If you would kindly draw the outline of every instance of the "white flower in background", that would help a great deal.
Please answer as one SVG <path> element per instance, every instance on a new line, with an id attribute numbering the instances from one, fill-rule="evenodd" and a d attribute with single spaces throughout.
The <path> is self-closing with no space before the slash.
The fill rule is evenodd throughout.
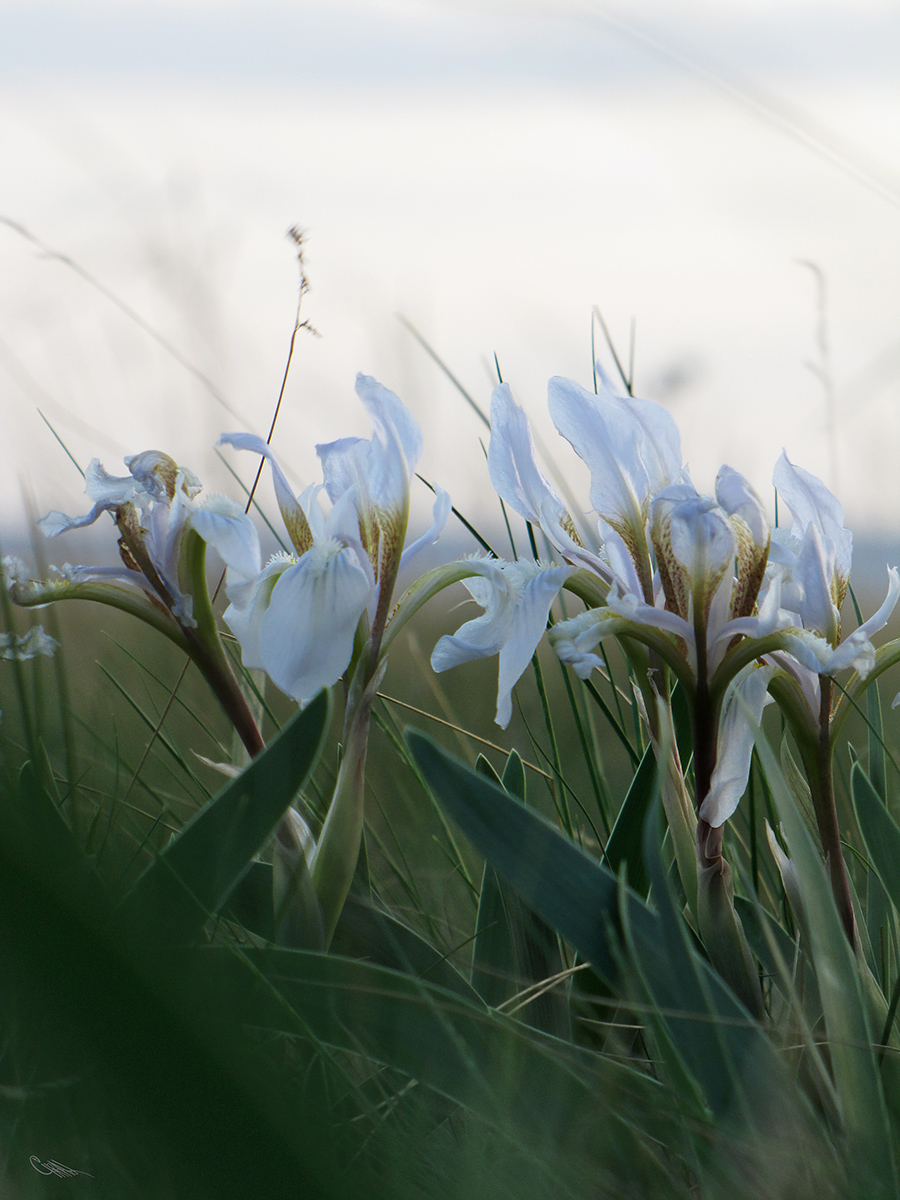
<path id="1" fill-rule="evenodd" d="M 431 529 L 405 548 L 409 510 L 410 481 L 423 448 L 420 429 L 398 397 L 368 376 L 358 375 L 356 389 L 371 418 L 375 430 L 371 439 L 347 438 L 317 446 L 325 480 L 296 497 L 269 446 L 260 438 L 247 433 L 223 434 L 220 442 L 263 455 L 271 465 L 276 497 L 293 550 L 275 555 L 261 571 L 247 573 L 230 569 L 227 590 L 231 602 L 223 617 L 240 642 L 245 666 L 263 668 L 281 689 L 301 703 L 341 677 L 350 663 L 361 618 L 366 615 L 375 656 L 385 629 L 397 578 L 423 549 L 437 541 L 451 509 L 448 494 L 437 489 Z M 319 501 L 323 490 L 332 504 L 326 516 Z M 256 530 L 247 534 L 259 551 Z"/>
<path id="2" fill-rule="evenodd" d="M 43 627 L 39 625 L 29 629 L 26 634 L 19 636 L 11 632 L 0 633 L 0 658 L 8 660 L 22 661 L 33 658 L 39 655 L 52 656 L 58 647 L 58 642 L 44 631 Z"/>
<path id="3" fill-rule="evenodd" d="M 647 539 L 647 515 L 653 491 L 681 475 L 680 438 L 670 414 L 652 402 L 614 394 L 606 382 L 597 395 L 570 381 L 556 377 L 548 384 L 548 401 L 555 424 L 591 469 L 591 498 L 599 517 L 595 549 L 586 545 L 573 517 L 539 468 L 528 420 L 505 383 L 494 390 L 491 407 L 491 437 L 488 458 L 491 481 L 505 503 L 542 530 L 561 561 L 557 564 L 485 562 L 482 574 L 489 585 L 475 579 L 468 585 L 474 599 L 486 609 L 484 615 L 438 642 L 431 662 L 438 671 L 474 658 L 501 652 L 497 721 L 505 727 L 511 716 L 510 691 L 529 663 L 544 632 L 552 601 L 564 585 L 591 597 L 596 605 L 612 590 L 637 591 L 643 600 L 653 594 L 653 574 Z"/>
<path id="4" fill-rule="evenodd" d="M 485 611 L 482 615 L 466 623 L 453 635 L 445 635 L 437 642 L 431 661 L 434 671 L 441 672 L 464 662 L 499 654 L 499 676 L 496 721 L 505 729 L 512 716 L 511 690 L 527 667 L 546 627 L 550 608 L 560 589 L 575 568 L 568 566 L 551 566 L 527 561 L 512 563 L 488 559 L 472 560 L 473 576 L 464 582 L 472 597 Z"/>
<path id="5" fill-rule="evenodd" d="M 111 476 L 95 458 L 90 462 L 85 478 L 85 491 L 94 504 L 87 514 L 74 518 L 53 510 L 37 523 L 45 534 L 52 537 L 93 524 L 105 512 L 111 512 L 122 536 L 119 543 L 122 567 L 66 566 L 65 581 L 69 583 L 103 583 L 113 587 L 123 583 L 136 587 L 155 600 L 162 602 L 180 626 L 187 628 L 194 626 L 192 593 L 184 577 L 183 550 L 186 532 L 194 528 L 205 542 L 214 546 L 228 565 L 244 571 L 252 570 L 245 530 L 253 526 L 239 505 L 222 496 L 212 496 L 199 503 L 195 499 L 203 486 L 194 474 L 160 451 L 147 451 L 124 459 L 130 474 L 124 477 Z"/>
<path id="6" fill-rule="evenodd" d="M 780 499 L 789 509 L 794 520 L 789 529 L 775 529 L 772 544 L 773 570 L 781 575 L 783 602 L 803 629 L 819 636 L 808 643 L 818 651 L 812 661 L 798 655 L 799 662 L 779 655 L 778 662 L 799 684 L 814 711 L 820 698 L 819 675 L 831 676 L 842 670 L 853 669 L 864 679 L 875 663 L 875 650 L 870 637 L 885 627 L 900 597 L 900 577 L 895 567 L 888 568 L 888 591 L 879 609 L 848 636 L 842 639 L 841 611 L 849 586 L 852 551 L 852 533 L 844 527 L 842 506 L 820 479 L 794 465 L 783 452 L 772 475 Z"/>

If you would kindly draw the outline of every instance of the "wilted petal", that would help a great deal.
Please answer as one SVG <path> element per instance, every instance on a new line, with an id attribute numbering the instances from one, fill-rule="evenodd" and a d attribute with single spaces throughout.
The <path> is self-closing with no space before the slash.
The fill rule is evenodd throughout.
<path id="1" fill-rule="evenodd" d="M 58 511 L 54 510 L 38 520 L 37 524 L 46 537 L 54 537 L 73 529 L 89 526 L 96 522 L 100 515 L 111 506 L 99 502 L 93 506 L 89 513 L 81 517 L 71 518 Z"/>
<path id="2" fill-rule="evenodd" d="M 485 611 L 483 615 L 463 625 L 455 635 L 445 635 L 436 644 L 431 661 L 434 670 L 440 672 L 464 662 L 500 654 L 496 721 L 505 729 L 512 715 L 511 691 L 527 667 L 545 630 L 550 608 L 554 599 L 574 568 L 567 566 L 548 567 L 539 563 L 484 560 L 478 566 L 482 576 L 466 579 L 466 585 L 473 598 Z"/>
<path id="3" fill-rule="evenodd" d="M 146 491 L 141 482 L 136 476 L 117 477 L 109 474 L 98 460 L 95 458 L 90 461 L 85 476 L 85 492 L 95 505 L 103 509 L 109 509 L 140 497 L 141 493 Z"/>
<path id="4" fill-rule="evenodd" d="M 746 789 L 749 776 L 755 731 L 761 719 L 763 709 L 771 699 L 767 694 L 768 684 L 776 668 L 772 665 L 751 664 L 736 676 L 730 685 L 725 697 L 719 722 L 717 762 L 712 774 L 710 789 L 699 809 L 699 816 L 713 827 L 719 827 L 734 813 Z"/>

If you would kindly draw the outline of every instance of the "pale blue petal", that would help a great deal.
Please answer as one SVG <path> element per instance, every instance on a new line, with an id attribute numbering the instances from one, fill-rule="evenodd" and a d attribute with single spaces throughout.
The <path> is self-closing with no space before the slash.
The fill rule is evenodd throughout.
<path id="1" fill-rule="evenodd" d="M 492 393 L 491 408 L 491 436 L 488 453 L 488 465 L 492 484 L 501 499 L 525 519 L 535 524 L 540 524 L 545 510 L 559 522 L 565 510 L 559 497 L 542 473 L 537 463 L 533 438 L 527 417 L 522 408 L 514 402 L 508 384 L 502 384 Z"/>
<path id="2" fill-rule="evenodd" d="M 713 827 L 719 827 L 735 812 L 746 789 L 749 776 L 755 731 L 761 719 L 763 708 L 771 699 L 767 694 L 768 684 L 776 668 L 772 665 L 759 666 L 752 664 L 736 676 L 730 685 L 725 697 L 720 718 L 717 739 L 718 751 L 716 765 L 713 771 L 709 791 L 699 809 L 699 816 Z"/>
<path id="3" fill-rule="evenodd" d="M 299 561 L 281 574 L 272 590 L 268 605 L 259 622 L 258 635 L 259 653 L 262 665 L 279 688 L 302 704 L 312 698 L 320 689 L 336 682 L 350 663 L 358 621 L 369 600 L 370 582 L 354 551 L 331 539 L 317 542 Z"/>
<path id="4" fill-rule="evenodd" d="M 439 672 L 464 662 L 500 654 L 496 722 L 505 728 L 512 715 L 511 691 L 529 664 L 546 627 L 549 611 L 554 599 L 574 568 L 567 566 L 548 567 L 537 563 L 510 563 L 497 560 L 487 560 L 477 565 L 483 576 L 467 580 L 466 585 L 473 597 L 485 610 L 483 615 L 464 624 L 455 635 L 444 635 L 436 645 L 431 660 L 433 668 Z"/>

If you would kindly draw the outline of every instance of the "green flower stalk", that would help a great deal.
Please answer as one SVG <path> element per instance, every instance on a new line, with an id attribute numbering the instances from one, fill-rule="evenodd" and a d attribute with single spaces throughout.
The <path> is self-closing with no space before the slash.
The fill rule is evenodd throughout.
<path id="1" fill-rule="evenodd" d="M 358 376 L 356 389 L 375 427 L 372 439 L 348 438 L 317 446 L 324 480 L 296 497 L 268 444 L 251 433 L 224 434 L 220 442 L 263 455 L 270 464 L 276 497 L 292 547 L 260 567 L 259 543 L 252 524 L 241 533 L 246 539 L 244 561 L 254 568 L 249 572 L 230 565 L 226 586 L 230 603 L 223 618 L 240 642 L 244 666 L 263 669 L 281 690 L 303 705 L 322 688 L 344 680 L 346 698 L 341 761 L 336 786 L 318 841 L 305 857 L 319 909 L 324 946 L 330 942 L 354 876 L 361 843 L 365 809 L 365 770 L 371 711 L 394 633 L 430 596 L 461 574 L 458 566 L 430 573 L 424 586 L 413 585 L 392 615 L 397 582 L 423 549 L 437 541 L 450 512 L 448 494 L 437 488 L 431 528 L 407 546 L 410 482 L 423 447 L 419 428 L 398 397 L 369 377 Z M 319 502 L 323 491 L 332 504 L 326 515 Z M 479 569 L 473 565 L 460 568 L 466 574 Z"/>

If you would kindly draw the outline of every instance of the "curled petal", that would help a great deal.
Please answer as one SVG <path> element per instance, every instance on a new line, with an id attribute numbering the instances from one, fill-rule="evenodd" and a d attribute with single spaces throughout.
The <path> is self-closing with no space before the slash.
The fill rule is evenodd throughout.
<path id="1" fill-rule="evenodd" d="M 431 661 L 434 670 L 440 672 L 467 661 L 499 654 L 499 673 L 496 721 L 504 728 L 508 725 L 512 712 L 511 691 L 528 665 L 544 632 L 552 602 L 574 568 L 522 562 L 513 563 L 485 560 L 478 565 L 482 577 L 475 576 L 465 582 L 473 598 L 485 611 L 483 615 L 464 624 L 455 635 L 445 635 L 436 644 Z"/>
<path id="2" fill-rule="evenodd" d="M 90 461 L 85 476 L 85 492 L 100 510 L 114 508 L 119 505 L 140 498 L 141 493 L 147 492 L 141 479 L 133 474 L 125 477 L 117 477 L 109 474 L 95 457 Z"/>
<path id="3" fill-rule="evenodd" d="M 270 446 L 260 437 L 247 433 L 227 433 L 221 435 L 217 444 L 225 444 L 256 453 L 267 459 L 271 468 L 276 498 L 286 529 L 298 555 L 305 553 L 312 543 L 313 537 L 306 514 L 299 503 Z"/>
<path id="4" fill-rule="evenodd" d="M 755 731 L 761 719 L 763 709 L 771 700 L 767 693 L 768 684 L 777 667 L 771 664 L 760 666 L 752 664 L 735 677 L 726 693 L 721 712 L 717 737 L 718 753 L 710 784 L 710 788 L 699 809 L 700 817 L 714 827 L 719 827 L 735 812 L 746 788 L 749 775 Z"/>
<path id="5" fill-rule="evenodd" d="M 493 391 L 491 403 L 491 436 L 488 454 L 488 462 L 491 481 L 501 499 L 527 520 L 541 525 L 545 512 L 560 523 L 567 514 L 562 502 L 541 471 L 537 463 L 533 438 L 527 417 L 523 409 L 514 401 L 508 384 L 502 384 Z"/>
<path id="6" fill-rule="evenodd" d="M 435 498 L 432 511 L 433 520 L 430 528 L 415 541 L 405 548 L 401 556 L 400 565 L 400 570 L 406 568 L 418 555 L 421 551 L 436 543 L 443 531 L 451 510 L 451 500 L 449 494 L 442 488 L 438 486 L 435 490 Z"/>
<path id="7" fill-rule="evenodd" d="M 593 653 L 594 648 L 606 637 L 629 632 L 633 627 L 631 621 L 608 608 L 594 608 L 581 613 L 574 617 L 555 624 L 549 635 L 549 639 L 561 662 L 572 667 L 581 679 L 587 679 L 593 670 L 603 666 L 603 661 L 599 655 Z"/>
<path id="8" fill-rule="evenodd" d="M 548 384 L 548 399 L 551 415 L 558 430 L 570 443 L 591 471 L 591 502 L 596 511 L 628 541 L 641 541 L 650 496 L 675 481 L 681 466 L 680 439 L 674 421 L 662 407 L 651 401 L 617 396 L 604 384 L 595 395 L 571 381 L 556 377 Z"/>
<path id="9" fill-rule="evenodd" d="M 46 537 L 55 537 L 70 530 L 84 527 L 94 524 L 101 514 L 111 506 L 104 503 L 96 503 L 88 513 L 80 517 L 69 517 L 58 511 L 54 510 L 38 520 L 37 524 Z"/>
<path id="10" fill-rule="evenodd" d="M 895 568 L 888 568 L 889 588 L 884 601 L 875 614 L 855 630 L 834 649 L 821 668 L 820 673 L 831 675 L 842 669 L 854 668 L 862 679 L 868 675 L 875 663 L 875 650 L 870 640 L 871 635 L 881 630 L 887 623 L 900 597 L 900 576 Z"/>
<path id="11" fill-rule="evenodd" d="M 842 605 L 849 581 L 852 552 L 852 533 L 844 527 L 843 507 L 820 479 L 791 463 L 784 451 L 774 469 L 773 480 L 779 495 L 790 510 L 794 521 L 793 532 L 799 541 L 811 524 L 817 528 L 824 546 L 833 551 L 833 561 L 835 601 L 838 610 Z"/>

